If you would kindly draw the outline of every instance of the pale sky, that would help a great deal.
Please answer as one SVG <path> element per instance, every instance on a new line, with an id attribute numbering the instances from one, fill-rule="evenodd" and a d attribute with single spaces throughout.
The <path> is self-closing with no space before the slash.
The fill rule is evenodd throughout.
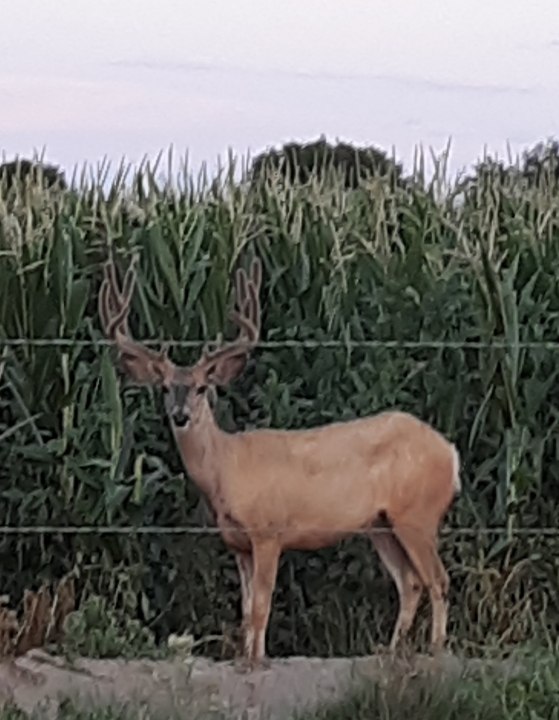
<path id="1" fill-rule="evenodd" d="M 320 135 L 395 150 L 408 167 L 418 143 L 439 153 L 451 139 L 451 166 L 455 169 L 472 163 L 487 148 L 503 157 L 508 140 L 515 151 L 559 132 L 559 0 L 227 0 L 4 0 L 1 4 L 0 55 L 0 149 L 9 158 L 45 148 L 46 159 L 67 169 L 108 156 L 116 165 L 122 158 L 135 162 L 173 146 L 178 158 L 188 151 L 194 168 L 204 159 L 211 164 L 229 148 L 242 155 L 290 140 L 314 140 Z"/>

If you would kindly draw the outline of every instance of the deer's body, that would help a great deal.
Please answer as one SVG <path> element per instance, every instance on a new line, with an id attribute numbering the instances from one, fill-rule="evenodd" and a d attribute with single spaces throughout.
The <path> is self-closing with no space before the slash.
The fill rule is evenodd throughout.
<path id="1" fill-rule="evenodd" d="M 228 434 L 218 428 L 208 406 L 206 421 L 185 430 L 175 429 L 175 437 L 187 472 L 205 494 L 211 504 L 226 544 L 238 551 L 250 549 L 251 537 L 275 538 L 282 549 L 314 549 L 331 544 L 350 534 L 372 528 L 382 516 L 389 520 L 406 516 L 410 510 L 435 529 L 459 488 L 458 461 L 454 447 L 428 425 L 403 412 L 387 412 L 347 422 L 333 423 L 313 429 L 284 431 L 267 429 Z"/>
<path id="2" fill-rule="evenodd" d="M 241 372 L 259 335 L 260 311 L 258 296 L 261 278 L 260 263 L 253 263 L 250 280 L 242 270 L 237 273 L 238 310 L 233 315 L 242 332 L 236 342 L 211 352 L 205 351 L 194 367 L 175 366 L 164 353 L 157 353 L 132 340 L 126 323 L 133 287 L 132 265 L 126 273 L 123 293 L 119 292 L 114 266 L 109 262 L 100 295 L 100 313 L 105 333 L 116 342 L 122 367 L 137 382 L 156 384 L 165 391 L 165 405 L 186 471 L 207 497 L 225 543 L 234 551 L 241 581 L 245 656 L 251 668 L 265 660 L 265 637 L 279 558 L 284 549 L 318 549 L 356 532 L 367 532 L 397 587 L 401 605 L 390 645 L 394 650 L 411 625 L 423 588 L 429 591 L 433 616 L 431 643 L 438 650 L 446 638 L 448 577 L 436 551 L 438 527 L 460 485 L 458 453 L 453 445 L 434 429 L 409 414 L 395 411 L 306 430 L 295 431 L 266 429 L 227 434 L 217 426 L 208 399 L 208 388 L 226 384 Z"/>

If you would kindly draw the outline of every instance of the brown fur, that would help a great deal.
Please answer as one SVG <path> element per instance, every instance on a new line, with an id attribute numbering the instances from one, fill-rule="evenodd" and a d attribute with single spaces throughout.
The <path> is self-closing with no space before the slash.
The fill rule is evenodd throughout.
<path id="1" fill-rule="evenodd" d="M 150 382 L 169 390 L 182 386 L 181 405 L 171 399 L 168 407 L 186 420 L 184 427 L 172 426 L 186 470 L 209 500 L 225 543 L 234 551 L 241 579 L 245 656 L 251 667 L 265 660 L 265 636 L 279 557 L 285 549 L 316 549 L 334 543 L 352 533 L 367 532 L 398 587 L 400 610 L 390 645 L 393 651 L 412 623 L 423 588 L 429 591 L 433 614 L 432 645 L 437 650 L 444 644 L 446 632 L 448 577 L 436 551 L 438 526 L 460 487 L 458 452 L 441 434 L 409 414 L 393 411 L 346 422 L 333 423 L 316 429 L 293 431 L 264 429 L 232 434 L 223 432 L 215 422 L 205 391 L 207 385 L 225 384 L 241 371 L 259 335 L 260 313 L 258 294 L 261 278 L 260 262 L 252 266 L 250 280 L 242 271 L 237 274 L 237 297 L 239 309 L 234 316 L 242 331 L 236 342 L 210 353 L 206 351 L 192 368 L 178 368 L 163 354 L 149 350 L 131 339 L 126 322 L 133 286 L 128 273 L 123 294 L 117 288 L 114 267 L 108 265 L 100 299 L 100 311 L 105 331 L 116 343 L 124 369 L 137 382 Z"/>

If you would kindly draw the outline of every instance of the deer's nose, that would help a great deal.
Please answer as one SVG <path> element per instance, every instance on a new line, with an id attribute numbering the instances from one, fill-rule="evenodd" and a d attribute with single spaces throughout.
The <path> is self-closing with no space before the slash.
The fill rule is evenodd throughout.
<path id="1" fill-rule="evenodd" d="M 182 428 L 186 426 L 189 420 L 189 415 L 181 410 L 177 410 L 179 411 L 174 412 L 172 416 L 173 424 L 178 427 Z"/>

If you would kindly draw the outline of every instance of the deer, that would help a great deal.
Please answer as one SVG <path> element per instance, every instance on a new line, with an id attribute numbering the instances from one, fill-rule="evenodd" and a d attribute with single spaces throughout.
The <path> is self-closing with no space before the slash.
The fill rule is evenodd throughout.
<path id="1" fill-rule="evenodd" d="M 455 446 L 433 427 L 413 415 L 399 410 L 385 410 L 376 414 L 305 429 L 258 428 L 235 432 L 222 431 L 215 420 L 210 396 L 240 375 L 259 340 L 261 319 L 260 292 L 263 264 L 255 257 L 248 272 L 238 267 L 234 285 L 236 306 L 229 315 L 238 329 L 237 339 L 212 349 L 206 343 L 197 362 L 191 366 L 175 365 L 169 358 L 167 348 L 157 351 L 135 340 L 129 332 L 128 317 L 136 276 L 136 255 L 128 265 L 121 290 L 112 256 L 104 265 L 104 277 L 99 294 L 99 313 L 105 336 L 117 350 L 117 364 L 133 383 L 155 386 L 163 391 L 165 409 L 185 470 L 208 502 L 223 542 L 234 554 L 240 578 L 242 621 L 242 653 L 236 664 L 242 673 L 271 666 L 266 651 L 266 634 L 281 553 L 288 549 L 315 551 L 357 533 L 366 533 L 398 590 L 399 610 L 387 651 L 394 654 L 404 645 L 423 591 L 427 591 L 432 611 L 431 651 L 437 655 L 446 644 L 449 578 L 437 551 L 439 526 L 461 487 L 459 454 Z"/>

